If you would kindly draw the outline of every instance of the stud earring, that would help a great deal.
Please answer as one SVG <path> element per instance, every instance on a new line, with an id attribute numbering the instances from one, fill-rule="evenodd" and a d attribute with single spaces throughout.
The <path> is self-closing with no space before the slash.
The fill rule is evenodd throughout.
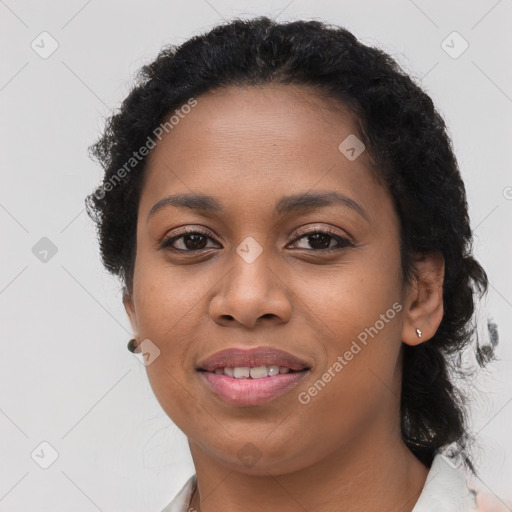
<path id="1" fill-rule="evenodd" d="M 130 340 L 127 345 L 128 350 L 133 353 L 137 353 L 140 352 L 140 348 L 136 345 L 136 339 L 130 339 Z"/>
<path id="2" fill-rule="evenodd" d="M 416 333 L 419 339 L 420 338 L 422 337 L 422 331 L 418 328 L 416 328 Z"/>

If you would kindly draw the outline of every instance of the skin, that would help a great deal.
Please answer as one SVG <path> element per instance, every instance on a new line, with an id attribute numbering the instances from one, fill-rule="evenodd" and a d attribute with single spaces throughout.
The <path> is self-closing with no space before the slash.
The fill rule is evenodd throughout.
<path id="1" fill-rule="evenodd" d="M 164 411 L 188 438 L 199 484 L 190 506 L 200 511 L 326 511 L 412 510 L 425 483 L 428 470 L 405 446 L 400 435 L 399 399 L 401 386 L 402 342 L 413 346 L 433 337 L 443 316 L 442 287 L 444 267 L 441 255 L 433 253 L 417 259 L 415 280 L 409 284 L 403 281 L 399 248 L 399 221 L 389 193 L 375 178 L 366 152 L 350 162 L 337 148 L 349 134 L 357 134 L 353 118 L 341 105 L 304 86 L 271 85 L 221 89 L 198 97 L 198 104 L 150 152 L 138 213 L 137 248 L 133 289 L 123 300 L 137 340 L 151 339 L 161 353 L 146 369 L 150 384 Z M 267 403 L 251 407 L 232 406 L 222 401 L 203 384 L 195 369 L 200 360 L 228 347 L 268 345 L 288 351 L 308 362 L 311 370 L 296 388 Z M 373 324 L 397 302 L 403 307 L 308 404 L 300 404 L 297 393 L 308 390 L 349 348 L 360 333 Z M 334 190 L 356 201 L 365 213 L 338 204 L 283 216 L 274 214 L 274 205 L 283 195 Z M 151 206 L 170 194 L 194 192 L 215 196 L 226 209 L 221 215 L 168 206 L 147 219 Z M 158 248 L 158 242 L 185 227 L 203 229 L 208 235 L 195 245 L 183 238 L 173 241 L 176 249 L 188 250 L 187 254 L 173 252 L 171 247 Z M 323 245 L 297 232 L 299 228 L 324 230 L 328 227 L 349 240 L 353 244 L 327 254 L 323 248 L 338 246 L 336 238 L 326 238 Z M 250 235 L 262 247 L 262 253 L 249 264 L 235 250 Z M 258 457 L 247 467 L 237 454 L 251 442 Z"/>

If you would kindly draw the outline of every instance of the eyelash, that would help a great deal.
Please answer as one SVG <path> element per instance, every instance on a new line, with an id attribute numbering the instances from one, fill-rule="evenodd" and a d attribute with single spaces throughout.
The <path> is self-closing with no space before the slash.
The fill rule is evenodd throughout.
<path id="1" fill-rule="evenodd" d="M 303 238 L 317 234 L 327 235 L 338 242 L 338 247 L 333 247 L 325 249 L 298 249 L 303 251 L 326 253 L 343 250 L 347 247 L 354 247 L 350 240 L 336 233 L 328 228 L 324 228 L 320 229 L 312 229 L 298 233 L 299 236 L 292 242 L 296 242 Z M 163 239 L 160 245 L 160 249 L 168 248 L 173 251 L 179 253 L 197 253 L 208 250 L 208 248 L 193 250 L 186 250 L 173 248 L 171 244 L 177 240 L 187 235 L 192 235 L 196 234 L 201 235 L 207 238 L 213 239 L 209 234 L 201 230 L 195 229 L 183 230 L 179 235 L 175 235 Z"/>

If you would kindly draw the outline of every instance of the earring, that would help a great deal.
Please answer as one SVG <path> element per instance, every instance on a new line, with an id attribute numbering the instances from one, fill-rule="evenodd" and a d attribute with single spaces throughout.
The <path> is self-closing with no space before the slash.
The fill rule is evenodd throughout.
<path id="1" fill-rule="evenodd" d="M 130 339 L 130 340 L 127 345 L 128 350 L 133 353 L 139 353 L 141 348 L 136 345 L 136 339 Z"/>
<path id="2" fill-rule="evenodd" d="M 416 329 L 416 333 L 419 339 L 420 338 L 422 337 L 422 331 L 418 328 Z"/>

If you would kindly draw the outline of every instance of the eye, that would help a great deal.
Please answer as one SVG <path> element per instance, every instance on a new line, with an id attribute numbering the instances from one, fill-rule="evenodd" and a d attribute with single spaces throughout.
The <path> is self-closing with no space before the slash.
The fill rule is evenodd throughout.
<path id="1" fill-rule="evenodd" d="M 316 252 L 329 252 L 343 249 L 347 247 L 355 247 L 347 238 L 340 235 L 335 232 L 328 229 L 320 229 L 316 228 L 304 233 L 293 242 L 304 240 L 311 248 L 305 247 L 299 247 L 299 249 L 304 249 Z M 332 241 L 337 242 L 337 245 L 331 246 Z"/>
<path id="2" fill-rule="evenodd" d="M 329 252 L 343 249 L 347 247 L 354 247 L 350 240 L 329 229 L 321 229 L 315 228 L 301 234 L 293 243 L 296 243 L 302 240 L 310 247 L 299 247 L 297 248 L 315 252 Z M 215 241 L 208 233 L 196 229 L 194 230 L 186 229 L 179 234 L 164 238 L 160 244 L 160 248 L 169 248 L 175 252 L 192 253 L 197 252 L 214 247 L 218 247 L 218 244 L 213 246 L 208 246 L 208 241 Z M 332 241 L 336 242 L 336 245 L 332 246 Z"/>
<path id="3" fill-rule="evenodd" d="M 184 230 L 181 234 L 168 237 L 163 239 L 160 245 L 160 248 L 169 248 L 172 250 L 179 252 L 197 252 L 205 249 L 212 248 L 207 246 L 208 240 L 214 240 L 207 233 L 197 230 Z"/>

